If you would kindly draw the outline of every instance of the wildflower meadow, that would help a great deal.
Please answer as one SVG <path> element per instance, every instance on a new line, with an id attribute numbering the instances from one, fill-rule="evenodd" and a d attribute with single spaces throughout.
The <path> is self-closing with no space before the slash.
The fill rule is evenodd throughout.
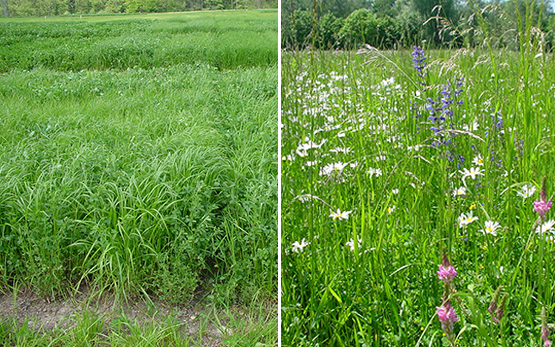
<path id="1" fill-rule="evenodd" d="M 554 242 L 555 224 L 551 201 L 554 191 L 553 131 L 555 124 L 553 107 L 555 68 L 552 54 L 546 54 L 532 37 L 525 37 L 520 51 L 481 48 L 433 50 L 420 46 L 392 51 L 380 51 L 368 45 L 357 52 L 286 52 L 282 54 L 282 188 L 282 241 L 281 328 L 283 346 L 549 346 L 555 320 Z"/>

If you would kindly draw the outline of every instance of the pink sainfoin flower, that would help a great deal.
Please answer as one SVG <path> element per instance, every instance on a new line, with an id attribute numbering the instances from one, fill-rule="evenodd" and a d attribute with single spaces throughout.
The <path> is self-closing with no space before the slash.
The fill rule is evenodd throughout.
<path id="1" fill-rule="evenodd" d="M 446 300 L 441 307 L 436 307 L 436 313 L 441 323 L 442 330 L 444 331 L 448 340 L 452 342 L 454 339 L 454 332 L 453 323 L 458 321 L 458 317 L 451 304 L 449 300 Z"/>
<path id="2" fill-rule="evenodd" d="M 435 272 L 438 274 L 438 278 L 445 283 L 451 283 L 454 278 L 458 274 L 453 266 L 451 265 L 450 264 L 446 254 L 445 253 L 442 257 L 442 264 L 437 267 L 439 267 L 439 271 Z"/>
<path id="3" fill-rule="evenodd" d="M 543 217 L 550 209 L 552 205 L 552 202 L 550 201 L 538 200 L 533 202 L 534 206 L 534 212 L 536 212 L 541 216 Z"/>
<path id="4" fill-rule="evenodd" d="M 547 317 L 545 307 L 542 307 L 541 314 L 541 336 L 545 347 L 548 347 L 552 345 L 551 341 L 548 339 L 550 334 L 549 327 L 548 329 L 547 322 Z"/>
<path id="5" fill-rule="evenodd" d="M 454 323 L 454 322 L 458 321 L 458 317 L 451 304 L 449 300 L 447 300 L 442 306 L 438 307 L 436 307 L 436 312 L 441 323 L 444 324 Z"/>
<path id="6" fill-rule="evenodd" d="M 546 185 L 546 177 L 544 176 L 542 187 L 540 191 L 539 198 L 539 200 L 534 201 L 534 211 L 538 213 L 542 218 L 550 209 L 552 205 L 552 202 L 547 198 Z"/>
<path id="7" fill-rule="evenodd" d="M 443 299 L 443 303 L 440 307 L 436 307 L 436 313 L 440 321 L 442 330 L 443 330 L 447 338 L 452 344 L 455 338 L 453 323 L 459 320 L 449 299 L 449 297 L 454 290 L 452 282 L 457 273 L 453 266 L 450 263 L 445 248 L 442 251 L 442 264 L 439 265 L 438 278 L 445 283 Z"/>
<path id="8" fill-rule="evenodd" d="M 549 330 L 546 325 L 544 328 L 542 325 L 542 339 L 544 342 L 544 346 L 547 347 L 551 346 L 552 344 L 550 340 L 548 338 L 550 334 Z"/>
<path id="9" fill-rule="evenodd" d="M 450 283 L 457 274 L 457 273 L 453 266 L 449 265 L 448 267 L 444 267 L 443 265 L 439 265 L 439 271 L 437 271 L 438 277 L 440 280 L 446 283 Z"/>
<path id="10" fill-rule="evenodd" d="M 496 299 L 493 299 L 488 308 L 488 312 L 492 315 L 492 320 L 497 323 L 500 323 L 499 319 L 496 316 L 496 312 L 498 308 Z"/>
<path id="11" fill-rule="evenodd" d="M 500 323 L 500 321 L 503 317 L 506 304 L 506 299 L 507 301 L 508 296 L 507 294 L 503 295 L 499 301 L 500 293 L 501 295 L 502 286 L 499 286 L 496 291 L 488 308 L 488 312 L 492 315 L 492 320 L 497 323 Z"/>

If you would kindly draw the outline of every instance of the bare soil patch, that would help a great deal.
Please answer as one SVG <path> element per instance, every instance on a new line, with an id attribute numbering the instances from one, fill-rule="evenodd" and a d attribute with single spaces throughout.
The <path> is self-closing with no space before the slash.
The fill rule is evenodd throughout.
<path id="1" fill-rule="evenodd" d="M 148 324 L 153 322 L 163 324 L 168 317 L 172 316 L 181 323 L 182 333 L 188 336 L 200 346 L 217 347 L 223 345 L 223 339 L 234 332 L 225 327 L 229 318 L 228 314 L 216 318 L 221 325 L 217 326 L 213 323 L 214 319 L 206 319 L 206 317 L 214 317 L 215 310 L 200 299 L 196 299 L 184 306 L 169 306 L 159 301 L 148 302 L 143 299 L 129 300 L 125 303 L 116 301 L 113 295 L 104 294 L 96 299 L 87 288 L 72 297 L 53 300 L 46 299 L 31 291 L 19 291 L 16 296 L 12 293 L 0 294 L 0 320 L 9 318 L 16 319 L 22 326 L 26 321 L 29 327 L 42 332 L 47 332 L 58 328 L 67 329 L 76 324 L 76 320 L 85 310 L 103 318 L 107 330 L 113 320 L 124 318 L 137 324 Z M 233 314 L 240 318 L 244 312 L 239 308 L 235 308 Z"/>

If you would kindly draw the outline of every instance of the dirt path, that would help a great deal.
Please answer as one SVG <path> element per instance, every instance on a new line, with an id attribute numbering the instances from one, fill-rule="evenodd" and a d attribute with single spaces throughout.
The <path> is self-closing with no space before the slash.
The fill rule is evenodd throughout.
<path id="1" fill-rule="evenodd" d="M 107 327 L 115 319 L 124 317 L 128 320 L 140 324 L 147 324 L 154 321 L 162 325 L 166 318 L 173 315 L 182 325 L 183 332 L 198 344 L 202 346 L 214 347 L 222 346 L 223 334 L 232 334 L 225 327 L 226 317 L 219 319 L 222 326 L 218 327 L 204 317 L 213 315 L 212 311 L 197 300 L 184 307 L 175 306 L 169 307 L 159 302 L 148 303 L 143 300 L 136 300 L 130 301 L 126 304 L 117 304 L 113 297 L 105 296 L 98 298 L 91 297 L 89 291 L 85 290 L 71 298 L 51 301 L 42 298 L 31 292 L 20 292 L 16 295 L 10 294 L 0 294 L 0 319 L 14 318 L 21 324 L 28 322 L 28 326 L 45 332 L 58 328 L 69 328 L 76 323 L 76 319 L 86 310 L 103 318 Z"/>

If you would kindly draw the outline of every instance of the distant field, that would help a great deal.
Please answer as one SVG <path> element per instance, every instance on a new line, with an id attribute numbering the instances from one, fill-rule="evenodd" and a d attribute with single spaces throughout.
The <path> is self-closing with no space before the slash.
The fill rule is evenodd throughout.
<path id="1" fill-rule="evenodd" d="M 102 21 L 119 20 L 131 18 L 134 19 L 164 19 L 181 18 L 185 17 L 190 18 L 204 18 L 208 15 L 216 17 L 221 17 L 227 20 L 234 20 L 248 18 L 252 18 L 253 14 L 259 14 L 271 21 L 278 12 L 278 9 L 261 9 L 248 11 L 240 10 L 197 11 L 185 12 L 144 13 L 87 14 L 64 15 L 44 18 L 45 17 L 8 17 L 10 18 L 1 17 L 0 22 L 24 22 L 65 21 L 71 21 L 75 20 L 93 22 Z"/>
<path id="2" fill-rule="evenodd" d="M 143 294 L 153 295 L 169 303 L 186 304 L 199 285 L 213 303 L 227 305 L 261 298 L 275 300 L 277 276 L 277 62 L 278 50 L 277 13 L 250 11 L 133 16 L 89 17 L 82 21 L 62 17 L 51 21 L 1 20 L 0 25 L 0 172 L 0 283 L 1 287 L 26 287 L 47 297 L 56 297 L 85 285 L 100 292 L 111 292 L 123 300 Z"/>
<path id="3" fill-rule="evenodd" d="M 230 11 L 226 12 L 200 12 L 142 15 L 86 16 L 80 17 L 58 17 L 53 20 L 35 19 L 0 19 L 0 73 L 15 69 L 29 70 L 38 67 L 62 71 L 77 71 L 89 69 L 124 69 L 135 66 L 144 68 L 167 67 L 180 63 L 195 64 L 207 63 L 217 68 L 230 69 L 238 67 L 271 66 L 277 62 L 278 52 L 276 48 L 276 39 L 278 34 L 277 13 L 269 11 Z"/>

